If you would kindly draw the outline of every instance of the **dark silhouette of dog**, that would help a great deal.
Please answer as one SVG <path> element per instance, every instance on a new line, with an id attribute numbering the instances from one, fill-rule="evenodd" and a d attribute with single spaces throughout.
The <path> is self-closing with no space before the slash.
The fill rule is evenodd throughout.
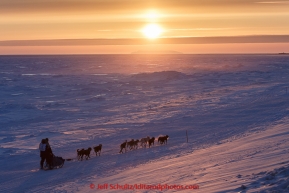
<path id="1" fill-rule="evenodd" d="M 144 148 L 145 147 L 146 149 L 146 145 L 150 138 L 148 135 L 146 138 L 143 138 L 139 141 L 141 142 L 141 146 Z"/>
<path id="2" fill-rule="evenodd" d="M 85 157 L 85 158 L 87 161 L 89 157 L 90 159 L 90 153 L 92 149 L 90 146 L 88 149 L 80 149 L 82 150 L 77 149 L 77 152 L 79 156 L 78 156 L 80 160 L 83 160 L 84 155 Z"/>
<path id="3" fill-rule="evenodd" d="M 127 139 L 125 142 L 120 145 L 120 152 L 118 153 L 123 153 L 123 149 L 124 149 L 126 153 L 127 141 Z"/>
<path id="4" fill-rule="evenodd" d="M 137 138 L 136 142 L 135 140 L 133 146 L 135 148 L 133 149 L 138 149 L 138 145 L 139 141 Z"/>
<path id="5" fill-rule="evenodd" d="M 167 134 L 166 136 L 162 136 L 158 138 L 158 143 L 162 145 L 163 144 L 167 144 L 167 140 L 169 137 Z"/>
<path id="6" fill-rule="evenodd" d="M 79 150 L 78 148 L 77 151 L 77 158 L 79 161 L 82 155 L 82 151 L 83 153 L 84 149 Z"/>
<path id="7" fill-rule="evenodd" d="M 102 144 L 97 145 L 99 146 L 93 147 L 93 148 L 96 155 L 96 157 L 98 152 L 99 155 L 99 157 L 102 149 Z"/>
<path id="8" fill-rule="evenodd" d="M 149 148 L 153 145 L 154 145 L 155 137 L 153 137 L 150 139 L 149 140 L 148 142 Z"/>
<path id="9" fill-rule="evenodd" d="M 88 158 L 90 158 L 90 153 L 92 149 L 90 146 L 86 151 L 85 149 L 83 154 L 87 157 L 85 157 L 87 161 Z"/>
<path id="10" fill-rule="evenodd" d="M 131 151 L 134 147 L 135 142 L 134 139 L 130 140 L 132 141 L 127 142 L 127 147 L 131 148 L 130 149 Z"/>

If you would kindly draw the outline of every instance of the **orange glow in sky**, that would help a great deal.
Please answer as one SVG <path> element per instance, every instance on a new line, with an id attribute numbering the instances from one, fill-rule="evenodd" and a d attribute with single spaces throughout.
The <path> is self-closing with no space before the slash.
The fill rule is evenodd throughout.
<path id="1" fill-rule="evenodd" d="M 187 37 L 220 37 L 224 38 L 228 37 L 273 35 L 280 39 L 281 35 L 289 35 L 289 1 L 255 0 L 221 0 L 223 1 L 209 0 L 204 1 L 196 0 L 149 0 L 145 1 L 125 0 L 126 1 L 114 0 L 107 1 L 99 0 L 64 0 L 60 1 L 56 0 L 0 0 L 0 50 L 0 54 L 6 53 L 14 48 L 19 51 L 14 44 L 9 46 L 3 41 L 18 40 L 42 40 L 75 39 L 79 40 L 86 39 L 147 39 L 147 44 L 154 44 L 153 39 L 166 38 L 171 38 L 175 39 Z M 284 38 L 284 42 L 276 41 L 271 43 L 288 43 L 288 38 Z M 30 47 L 31 51 L 37 53 L 37 46 Z M 289 52 L 289 50 L 284 50 L 280 45 L 280 52 Z M 127 46 L 131 45 L 130 40 L 127 40 Z M 192 50 L 186 50 L 185 53 L 192 53 Z M 208 47 L 210 42 L 204 42 Z M 22 46 L 20 41 L 16 46 Z M 43 46 L 40 41 L 39 46 Z M 119 53 L 114 50 L 113 53 Z M 238 44 L 242 46 L 249 47 L 244 45 Z"/>

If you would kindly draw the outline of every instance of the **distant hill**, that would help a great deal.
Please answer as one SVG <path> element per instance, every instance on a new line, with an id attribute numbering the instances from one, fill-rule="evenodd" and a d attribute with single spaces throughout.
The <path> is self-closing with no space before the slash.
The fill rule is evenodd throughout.
<path id="1" fill-rule="evenodd" d="M 175 51 L 167 50 L 160 50 L 156 51 L 152 50 L 153 51 L 148 50 L 144 51 L 145 50 L 140 50 L 138 51 L 130 53 L 133 54 L 183 54 L 183 53 Z"/>

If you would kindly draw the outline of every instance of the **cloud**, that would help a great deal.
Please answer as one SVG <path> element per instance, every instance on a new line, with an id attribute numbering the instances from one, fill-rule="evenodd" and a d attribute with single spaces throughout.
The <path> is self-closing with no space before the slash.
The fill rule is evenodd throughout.
<path id="1" fill-rule="evenodd" d="M 226 30 L 235 29 L 239 29 L 237 28 L 219 28 L 215 27 L 217 28 L 185 28 L 171 29 L 167 30 L 170 31 L 213 31 Z"/>
<path id="2" fill-rule="evenodd" d="M 212 44 L 233 43 L 231 44 L 238 43 L 289 43 L 289 35 L 260 35 L 258 36 L 237 36 L 203 37 L 189 37 L 167 38 L 162 38 L 154 40 L 140 39 L 142 38 L 136 39 L 70 39 L 48 40 L 20 40 L 0 41 L 0 46 L 60 46 L 74 46 L 97 45 L 135 45 L 158 44 Z"/>
<path id="3" fill-rule="evenodd" d="M 111 12 L 116 11 L 138 10 L 151 8 L 162 9 L 183 9 L 190 10 L 195 12 L 199 10 L 208 9 L 208 11 L 215 10 L 216 12 L 225 9 L 229 10 L 233 9 L 235 10 L 239 10 L 245 7 L 254 7 L 254 4 L 256 4 L 256 0 L 201 0 L 149 0 L 143 1 L 131 0 L 0 0 L 0 13 L 28 13 L 35 12 L 39 13 L 48 12 L 62 12 L 66 13 L 71 12 L 91 12 L 95 11 L 103 13 Z M 289 1 L 268 1 L 264 0 L 257 3 L 286 3 Z"/>
<path id="4" fill-rule="evenodd" d="M 260 2 L 256 2 L 256 3 L 263 4 L 289 4 L 289 1 L 264 1 Z"/>

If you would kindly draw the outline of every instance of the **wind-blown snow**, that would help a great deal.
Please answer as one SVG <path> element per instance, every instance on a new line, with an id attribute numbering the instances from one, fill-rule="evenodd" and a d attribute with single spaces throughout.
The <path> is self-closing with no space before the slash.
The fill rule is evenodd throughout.
<path id="1" fill-rule="evenodd" d="M 199 192 L 242 192 L 271 191 L 288 192 L 288 128 L 289 95 L 286 91 L 288 84 L 289 56 L 267 55 L 169 55 L 142 56 L 101 55 L 97 56 L 0 56 L 0 167 L 1 173 L 0 182 L 1 192 L 93 192 L 102 190 L 91 189 L 89 184 L 133 184 L 137 183 L 148 184 L 199 184 Z M 39 170 L 39 153 L 37 149 L 41 139 L 48 137 L 55 155 L 66 158 L 76 158 L 76 149 L 92 147 L 103 143 L 103 151 L 100 157 L 96 157 L 93 151 L 91 159 L 83 161 L 67 161 L 61 169 L 46 171 Z M 166 135 L 170 135 L 167 145 L 156 145 L 150 149 L 141 148 L 119 155 L 119 146 L 124 140 L 137 139 L 148 136 Z M 186 143 L 186 130 L 189 135 L 189 143 Z"/>

